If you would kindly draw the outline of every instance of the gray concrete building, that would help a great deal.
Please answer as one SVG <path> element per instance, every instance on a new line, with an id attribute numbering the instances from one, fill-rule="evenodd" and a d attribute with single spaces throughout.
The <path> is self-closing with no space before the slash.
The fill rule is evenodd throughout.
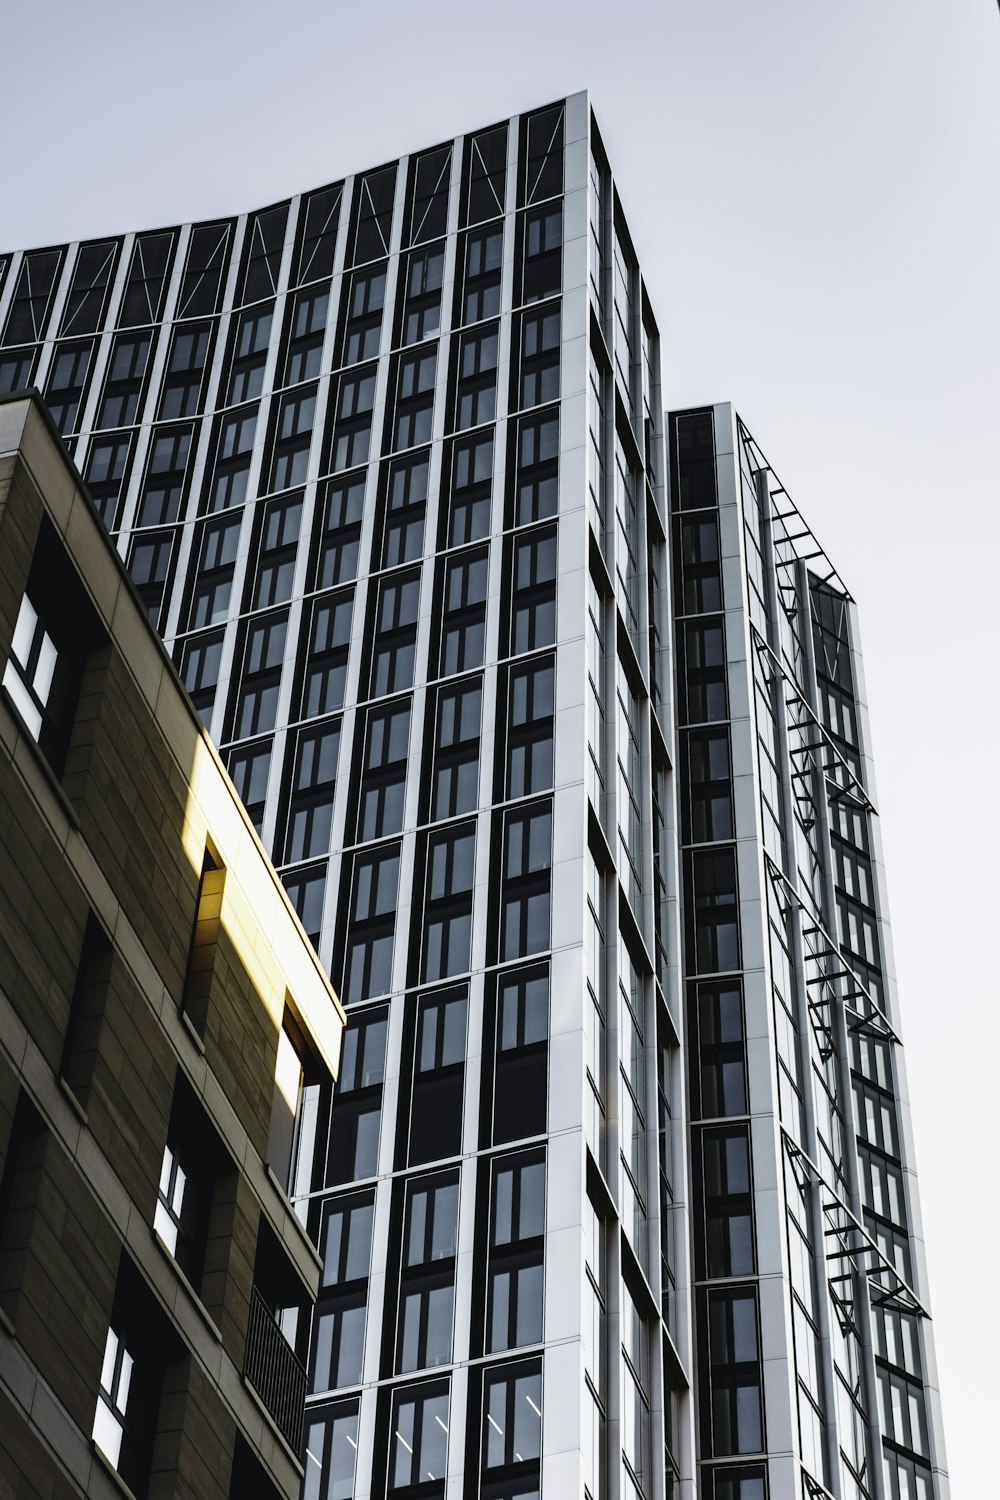
<path id="1" fill-rule="evenodd" d="M 587 95 L 580 94 L 239 217 L 6 257 L 0 291 L 0 382 L 39 385 L 348 1011 L 339 1086 L 306 1086 L 291 1191 L 325 1262 L 316 1310 L 285 1321 L 310 1381 L 302 1459 L 307 1500 L 554 1497 L 929 1500 L 946 1494 L 891 980 L 861 710 L 849 755 L 835 711 L 864 699 L 854 653 L 847 685 L 815 663 L 839 638 L 817 620 L 852 618 L 843 586 L 810 542 L 746 531 L 740 455 L 760 513 L 770 470 L 724 409 L 678 417 L 666 442 L 657 318 Z M 783 656 L 789 631 L 803 639 L 794 667 L 817 737 L 792 725 L 774 674 L 756 691 L 757 648 Z M 863 821 L 842 834 L 833 750 L 835 735 Z M 814 851 L 807 892 L 798 868 L 800 837 Z M 799 806 L 809 787 L 826 821 Z"/>

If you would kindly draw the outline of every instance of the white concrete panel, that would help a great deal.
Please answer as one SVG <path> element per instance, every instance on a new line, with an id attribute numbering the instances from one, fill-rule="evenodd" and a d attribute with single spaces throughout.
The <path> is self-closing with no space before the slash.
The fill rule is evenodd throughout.
<path id="1" fill-rule="evenodd" d="M 580 1334 L 583 1267 L 582 1231 L 579 1225 L 548 1233 L 546 1237 L 545 1251 L 548 1270 L 545 1280 L 544 1330 L 546 1343 L 567 1339 L 578 1339 Z"/>

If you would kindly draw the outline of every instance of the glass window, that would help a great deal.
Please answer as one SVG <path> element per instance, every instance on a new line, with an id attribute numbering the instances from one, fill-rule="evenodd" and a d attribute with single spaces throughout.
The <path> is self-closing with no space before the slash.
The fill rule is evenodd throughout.
<path id="1" fill-rule="evenodd" d="M 616 225 L 613 232 L 613 252 L 614 272 L 613 281 L 614 303 L 614 358 L 618 387 L 624 399 L 630 422 L 635 422 L 635 403 L 633 387 L 633 374 L 635 362 L 633 350 L 634 290 L 637 274 L 633 260 Z"/>
<path id="2" fill-rule="evenodd" d="M 216 443 L 215 473 L 208 508 L 211 512 L 240 505 L 245 502 L 257 419 L 257 407 L 252 407 L 223 418 L 219 427 Z"/>
<path id="3" fill-rule="evenodd" d="M 759 1452 L 762 1446 L 763 1425 L 756 1294 L 750 1287 L 736 1290 L 709 1293 L 707 1300 L 708 1336 L 707 1346 L 711 1399 L 702 1403 L 701 1419 L 706 1449 L 718 1455 Z"/>
<path id="4" fill-rule="evenodd" d="M 357 834 L 359 841 L 365 842 L 400 832 L 403 826 L 405 792 L 410 730 L 410 699 L 405 699 L 389 705 L 368 709 Z"/>
<path id="5" fill-rule="evenodd" d="M 447 1381 L 393 1392 L 389 1445 L 389 1494 L 421 1496 L 421 1500 L 443 1500 L 447 1473 L 449 1420 L 449 1397 Z"/>
<path id="6" fill-rule="evenodd" d="M 333 271 L 336 240 L 344 185 L 338 183 L 310 194 L 303 202 L 300 214 L 302 229 L 299 253 L 297 283 L 304 283 L 330 277 Z"/>
<path id="7" fill-rule="evenodd" d="M 344 1033 L 340 1072 L 336 1084 L 333 1105 L 324 1129 L 316 1130 L 321 1152 L 326 1152 L 325 1174 L 320 1160 L 318 1180 L 328 1185 L 371 1178 L 377 1171 L 388 1018 L 385 1006 L 350 1014 Z M 358 1275 L 348 1278 L 347 1273 L 352 1267 L 349 1236 L 346 1262 L 338 1262 L 338 1275 L 356 1283 L 361 1276 L 357 1258 L 352 1264 Z M 324 1247 L 324 1279 L 327 1275 L 327 1255 Z M 335 1247 L 330 1245 L 330 1266 Z"/>
<path id="8" fill-rule="evenodd" d="M 483 666 L 485 651 L 486 613 L 489 572 L 489 556 L 488 547 L 457 554 L 444 561 L 443 612 L 441 639 L 440 675 L 447 676 Z"/>
<path id="9" fill-rule="evenodd" d="M 407 1183 L 400 1288 L 396 1366 L 397 1374 L 449 1363 L 451 1358 L 459 1189 L 458 1172 Z"/>
<path id="10" fill-rule="evenodd" d="M 739 1115 L 747 1113 L 747 1094 L 742 995 L 738 986 L 699 984 L 694 992 L 698 1050 L 694 1109 L 704 1118 Z"/>
<path id="11" fill-rule="evenodd" d="M 353 589 L 319 598 L 312 605 L 302 692 L 302 717 L 309 718 L 343 708 L 354 600 Z"/>
<path id="12" fill-rule="evenodd" d="M 277 290 L 288 208 L 286 203 L 253 214 L 248 225 L 244 251 L 244 269 L 241 302 L 247 303 L 274 296 Z"/>
<path id="13" fill-rule="evenodd" d="M 503 975 L 497 984 L 496 1053 L 493 1116 L 493 1143 L 497 1144 L 544 1133 L 547 1115 L 547 1082 L 549 985 L 547 968 L 537 968 Z"/>
<path id="14" fill-rule="evenodd" d="M 337 471 L 365 463 L 369 457 L 372 417 L 375 395 L 376 371 L 373 366 L 359 372 L 341 377 L 331 455 L 330 467 Z"/>
<path id="15" fill-rule="evenodd" d="M 679 625 L 681 659 L 683 663 L 683 714 L 687 723 L 695 724 L 725 720 L 728 716 L 724 628 L 722 618 L 718 617 L 709 623 L 687 621 Z"/>
<path id="16" fill-rule="evenodd" d="M 370 1268 L 374 1203 L 373 1195 L 369 1193 L 336 1200 L 325 1204 L 323 1209 L 320 1248 L 323 1264 L 320 1286 L 321 1292 L 333 1287 L 342 1287 L 368 1278 Z"/>
<path id="17" fill-rule="evenodd" d="M 101 324 L 117 258 L 118 242 L 112 240 L 81 245 L 63 311 L 60 335 L 76 335 L 96 332 Z"/>
<path id="18" fill-rule="evenodd" d="M 392 575 L 382 580 L 378 592 L 372 659 L 370 690 L 374 698 L 412 687 L 420 591 L 420 569 L 409 573 Z"/>
<path id="19" fill-rule="evenodd" d="M 558 503 L 559 413 L 555 410 L 519 420 L 517 428 L 517 459 L 514 516 L 513 524 L 520 526 L 556 515 Z"/>
<path id="20" fill-rule="evenodd" d="M 45 389 L 45 400 L 54 423 L 62 435 L 67 435 L 75 429 L 93 353 L 92 341 L 82 344 L 57 346 Z"/>
<path id="21" fill-rule="evenodd" d="M 422 555 L 430 457 L 427 451 L 397 460 L 390 465 L 387 490 L 382 559 L 383 567 L 394 567 L 417 559 Z"/>
<path id="22" fill-rule="evenodd" d="M 465 238 L 460 322 L 465 325 L 499 316 L 500 310 L 503 252 L 503 223 L 476 231 L 470 231 Z"/>
<path id="23" fill-rule="evenodd" d="M 241 313 L 237 318 L 235 340 L 233 346 L 226 405 L 237 404 L 258 398 L 262 393 L 266 360 L 272 325 L 273 305 L 267 305 Z"/>
<path id="24" fill-rule="evenodd" d="M 310 387 L 282 397 L 278 411 L 269 488 L 276 491 L 304 484 L 307 476 L 310 445 L 315 414 L 316 388 Z"/>
<path id="25" fill-rule="evenodd" d="M 431 819 L 435 821 L 472 811 L 478 804 L 478 795 L 482 692 L 481 680 L 477 679 L 451 688 L 441 689 L 438 695 L 431 812 Z"/>
<path id="26" fill-rule="evenodd" d="M 681 603 L 679 612 L 686 614 L 714 613 L 723 609 L 721 568 L 718 521 L 715 515 L 694 517 L 681 517 L 678 522 L 679 545 L 674 553 L 677 563 L 676 594 Z"/>
<path id="27" fill-rule="evenodd" d="M 738 1467 L 729 1466 L 711 1471 L 703 1468 L 702 1472 L 711 1488 L 708 1493 L 711 1500 L 767 1500 L 766 1471 L 761 1465 L 746 1466 L 742 1465 Z M 855 1492 L 859 1500 L 863 1492 L 859 1489 Z M 929 1489 L 925 1500 L 930 1500 Z"/>
<path id="28" fill-rule="evenodd" d="M 139 403 L 151 345 L 152 336 L 148 331 L 136 334 L 120 335 L 116 338 L 110 358 L 101 404 L 95 426 L 102 429 L 130 426 L 137 420 Z"/>
<path id="29" fill-rule="evenodd" d="M 641 910 L 642 862 L 641 762 L 639 699 L 625 673 L 622 661 L 617 659 L 617 726 L 618 836 L 621 870 L 624 876 L 628 897 L 636 911 Z"/>
<path id="30" fill-rule="evenodd" d="M 344 997 L 347 1005 L 368 997 L 387 993 L 391 987 L 393 949 L 399 868 L 399 847 L 394 845 L 369 854 L 357 855 L 355 860 L 345 972 Z"/>
<path id="31" fill-rule="evenodd" d="M 167 524 L 176 520 L 180 511 L 192 437 L 192 427 L 186 426 L 180 428 L 154 429 L 139 501 L 136 525 L 142 526 Z"/>
<path id="32" fill-rule="evenodd" d="M 131 433 L 104 438 L 95 438 L 90 447 L 84 477 L 92 498 L 105 525 L 110 531 L 116 528 L 121 498 L 126 486 L 132 439 Z"/>
<path id="33" fill-rule="evenodd" d="M 313 1320 L 309 1365 L 310 1391 L 334 1390 L 359 1383 L 362 1378 L 368 1281 L 371 1257 L 374 1199 L 371 1192 L 327 1203 L 323 1207 L 320 1245 L 323 1267 Z"/>
<path id="34" fill-rule="evenodd" d="M 446 233 L 452 148 L 450 144 L 416 156 L 411 169 L 409 227 L 409 243 L 414 244 L 438 237 Z"/>
<path id="35" fill-rule="evenodd" d="M 523 248 L 522 301 L 528 303 L 543 299 L 561 291 L 562 247 L 562 205 L 557 203 L 527 212 L 523 221 Z"/>
<path id="36" fill-rule="evenodd" d="M 441 245 L 410 252 L 407 258 L 402 313 L 401 343 L 408 346 L 439 332 L 444 260 L 444 250 Z"/>
<path id="37" fill-rule="evenodd" d="M 682 809 L 684 841 L 698 843 L 728 840 L 734 837 L 729 733 L 725 728 L 715 731 L 693 731 L 688 734 L 686 765 L 689 792 Z"/>
<path id="38" fill-rule="evenodd" d="M 174 237 L 173 231 L 161 231 L 137 236 L 135 242 L 125 284 L 118 320 L 119 328 L 158 322 L 160 315 Z"/>
<path id="39" fill-rule="evenodd" d="M 240 739 L 273 730 L 275 724 L 287 625 L 287 614 L 281 613 L 250 622 L 247 629 L 241 682 L 233 738 Z"/>
<path id="40" fill-rule="evenodd" d="M 542 1154 L 528 1153 L 498 1160 L 493 1167 L 491 1204 L 487 1351 L 495 1352 L 541 1341 L 543 1321 L 543 1260 L 545 1212 L 545 1160 Z"/>
<path id="41" fill-rule="evenodd" d="M 3 686 L 12 698 L 22 719 L 38 742 L 45 721 L 59 654 L 43 618 L 26 593 L 22 596 L 15 627 L 10 656 L 3 672 Z"/>
<path id="42" fill-rule="evenodd" d="M 537 1500 L 540 1482 L 542 1387 L 541 1364 L 535 1361 L 515 1363 L 486 1371 L 483 1390 L 482 1461 L 483 1496 L 516 1496 Z"/>
<path id="43" fill-rule="evenodd" d="M 133 581 L 154 625 L 158 625 L 172 559 L 175 537 L 174 530 L 163 532 L 148 532 L 134 536 L 129 546 L 127 565 Z"/>
<path id="44" fill-rule="evenodd" d="M 394 164 L 368 173 L 355 181 L 353 250 L 352 264 L 358 264 L 389 255 L 397 166 Z"/>
<path id="45" fill-rule="evenodd" d="M 555 665 L 553 657 L 546 657 L 510 669 L 507 735 L 507 797 L 515 798 L 550 789 L 553 784 L 553 754 Z"/>
<path id="46" fill-rule="evenodd" d="M 326 880 L 326 865 L 305 870 L 283 871 L 281 878 L 292 904 L 311 943 L 318 948 L 321 939 Z"/>
<path id="47" fill-rule="evenodd" d="M 533 532 L 515 542 L 513 554 L 511 620 L 511 654 L 515 655 L 554 644 L 556 624 L 556 536 L 554 529 Z"/>
<path id="48" fill-rule="evenodd" d="M 181 677 L 206 727 L 210 726 L 221 665 L 224 637 L 223 630 L 188 639 L 184 644 L 181 657 Z"/>
<path id="49" fill-rule="evenodd" d="M 284 379 L 284 385 L 294 385 L 318 377 L 321 368 L 323 344 L 329 308 L 330 295 L 327 286 L 299 292 L 294 299 L 289 329 Z"/>
<path id="50" fill-rule="evenodd" d="M 413 1084 L 407 1161 L 412 1165 L 456 1155 L 461 1151 L 461 1141 L 466 1043 L 467 993 L 463 988 L 421 997 L 417 1010 Z"/>
<path id="51" fill-rule="evenodd" d="M 212 329 L 212 324 L 175 326 L 162 384 L 158 419 L 162 421 L 197 415 L 200 409 L 202 384 L 208 360 Z"/>
<path id="52" fill-rule="evenodd" d="M 120 1463 L 134 1363 L 133 1357 L 114 1328 L 109 1326 L 101 1372 L 99 1393 L 92 1434 L 94 1443 L 108 1459 L 116 1472 Z"/>
<path id="53" fill-rule="evenodd" d="M 608 383 L 607 375 L 591 349 L 588 360 L 588 487 L 590 519 L 596 537 L 603 548 L 605 544 L 606 516 L 606 402 Z"/>
<path id="54" fill-rule="evenodd" d="M 750 1144 L 748 1127 L 703 1130 L 701 1137 L 701 1148 L 704 1200 L 704 1238 L 700 1247 L 702 1265 L 699 1274 L 713 1280 L 726 1277 L 752 1275 L 755 1267 L 750 1160 Z"/>
<path id="55" fill-rule="evenodd" d="M 713 414 L 709 411 L 681 416 L 675 419 L 675 452 L 677 472 L 677 488 L 680 510 L 694 510 L 716 507 L 718 501 L 716 483 Z"/>
<path id="56" fill-rule="evenodd" d="M 434 391 L 436 375 L 437 345 L 400 356 L 397 373 L 396 400 L 392 444 L 394 450 L 404 449 L 429 442 L 432 436 Z"/>
<path id="57" fill-rule="evenodd" d="M 227 758 L 227 768 L 236 789 L 255 827 L 260 835 L 265 811 L 271 756 L 272 741 L 269 739 L 230 751 Z"/>
<path id="58" fill-rule="evenodd" d="M 541 952 L 550 946 L 551 808 L 549 803 L 541 803 L 506 815 L 501 903 L 501 959 L 510 959 Z"/>
<path id="59" fill-rule="evenodd" d="M 508 127 L 505 123 L 467 138 L 463 170 L 463 192 L 464 224 L 475 224 L 503 215 L 505 208 L 506 188 Z"/>
<path id="60" fill-rule="evenodd" d="M 688 919 L 689 935 L 689 957 L 693 956 L 701 973 L 739 969 L 740 955 L 735 851 L 730 847 L 719 850 L 696 851 L 688 857 L 693 897 Z"/>
<path id="61" fill-rule="evenodd" d="M 447 546 L 459 546 L 485 538 L 490 532 L 494 439 L 493 431 L 489 431 L 455 441 L 452 454 L 452 476 L 447 538 Z"/>
<path id="62" fill-rule="evenodd" d="M 32 384 L 31 376 L 35 361 L 36 349 L 27 349 L 5 354 L 0 358 L 0 394 L 26 389 Z"/>
<path id="63" fill-rule="evenodd" d="M 257 609 L 287 602 L 291 598 L 302 510 L 301 493 L 276 501 L 269 502 L 263 509 L 260 526 L 258 562 L 250 603 L 250 608 Z"/>
<path id="64" fill-rule="evenodd" d="M 364 510 L 366 476 L 363 472 L 339 477 L 328 482 L 325 489 L 325 501 L 317 504 L 317 517 L 320 525 L 313 576 L 313 588 L 322 589 L 353 580 L 357 576 L 362 518 Z"/>
<path id="65" fill-rule="evenodd" d="M 353 1497 L 358 1435 L 358 1409 L 356 1403 L 327 1410 L 309 1408 L 306 1414 L 304 1437 L 304 1475 L 302 1485 L 302 1500 L 349 1500 Z"/>
<path id="66" fill-rule="evenodd" d="M 588 790 L 595 809 L 603 824 L 606 817 L 605 801 L 607 761 L 606 726 L 607 659 L 605 639 L 605 620 L 607 605 L 597 588 L 592 574 L 588 572 L 587 579 L 588 611 L 586 623 L 586 643 L 588 672 L 586 702 L 588 751 Z"/>
<path id="67" fill-rule="evenodd" d="M 471 949 L 472 912 L 475 863 L 475 824 L 432 835 L 428 843 L 422 964 L 422 982 L 431 982 L 463 972 L 469 968 Z"/>
<path id="68" fill-rule="evenodd" d="M 494 323 L 460 335 L 456 403 L 456 429 L 462 430 L 495 420 L 499 337 L 499 327 Z"/>
<path id="69" fill-rule="evenodd" d="M 208 1237 L 210 1212 L 217 1178 L 232 1172 L 232 1160 L 183 1073 L 179 1073 L 175 1085 L 153 1216 L 153 1229 L 194 1288 L 200 1288 Z"/>
<path id="70" fill-rule="evenodd" d="M 522 118 L 521 169 L 521 202 L 532 204 L 563 193 L 564 104 L 560 104 Z"/>
<path id="71" fill-rule="evenodd" d="M 379 265 L 354 273 L 350 280 L 349 296 L 346 303 L 347 313 L 343 339 L 342 364 L 353 365 L 365 360 L 377 357 L 380 345 L 387 270 L 385 265 Z"/>
<path id="72" fill-rule="evenodd" d="M 299 730 L 296 739 L 294 765 L 290 795 L 285 858 L 290 864 L 329 853 L 340 739 L 340 723 L 334 722 L 314 728 Z"/>
<path id="73" fill-rule="evenodd" d="M 561 309 L 557 304 L 521 316 L 519 407 L 523 409 L 555 401 L 559 398 L 560 384 L 559 375 L 561 328 Z"/>
<path id="74" fill-rule="evenodd" d="M 241 516 L 235 515 L 200 524 L 194 550 L 197 561 L 197 569 L 194 576 L 187 628 L 194 629 L 225 622 L 228 616 L 241 530 Z"/>
<path id="75" fill-rule="evenodd" d="M 6 345 L 41 341 L 62 261 L 64 251 L 60 248 L 26 253 L 22 261 L 2 341 Z"/>

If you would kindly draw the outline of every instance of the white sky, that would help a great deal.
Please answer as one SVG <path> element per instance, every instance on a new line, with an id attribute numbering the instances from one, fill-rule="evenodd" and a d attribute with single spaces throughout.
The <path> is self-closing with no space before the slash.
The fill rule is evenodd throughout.
<path id="1" fill-rule="evenodd" d="M 282 1 L 99 0 L 14 5 L 0 9 L 5 72 L 0 102 L 0 249 L 240 212 L 584 87 L 590 88 L 662 332 L 666 403 L 676 406 L 731 398 L 852 588 L 861 613 L 949 1455 L 955 1498 L 985 1493 L 994 1468 L 998 1190 L 989 1174 L 1000 1030 L 995 962 L 998 747 L 996 598 L 1000 336 L 1000 18 L 994 0 L 616 0 L 510 0 L 490 6 L 471 0 Z"/>

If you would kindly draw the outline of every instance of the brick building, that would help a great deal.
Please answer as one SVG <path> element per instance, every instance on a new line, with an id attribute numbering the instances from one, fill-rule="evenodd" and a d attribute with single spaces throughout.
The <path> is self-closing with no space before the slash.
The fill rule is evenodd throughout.
<path id="1" fill-rule="evenodd" d="M 279 1325 L 315 1299 L 321 1261 L 286 1197 L 302 1085 L 335 1076 L 344 1015 L 195 711 L 38 398 L 22 396 L 0 402 L 0 1225 L 0 1497 L 296 1496 L 306 1377 Z"/>

